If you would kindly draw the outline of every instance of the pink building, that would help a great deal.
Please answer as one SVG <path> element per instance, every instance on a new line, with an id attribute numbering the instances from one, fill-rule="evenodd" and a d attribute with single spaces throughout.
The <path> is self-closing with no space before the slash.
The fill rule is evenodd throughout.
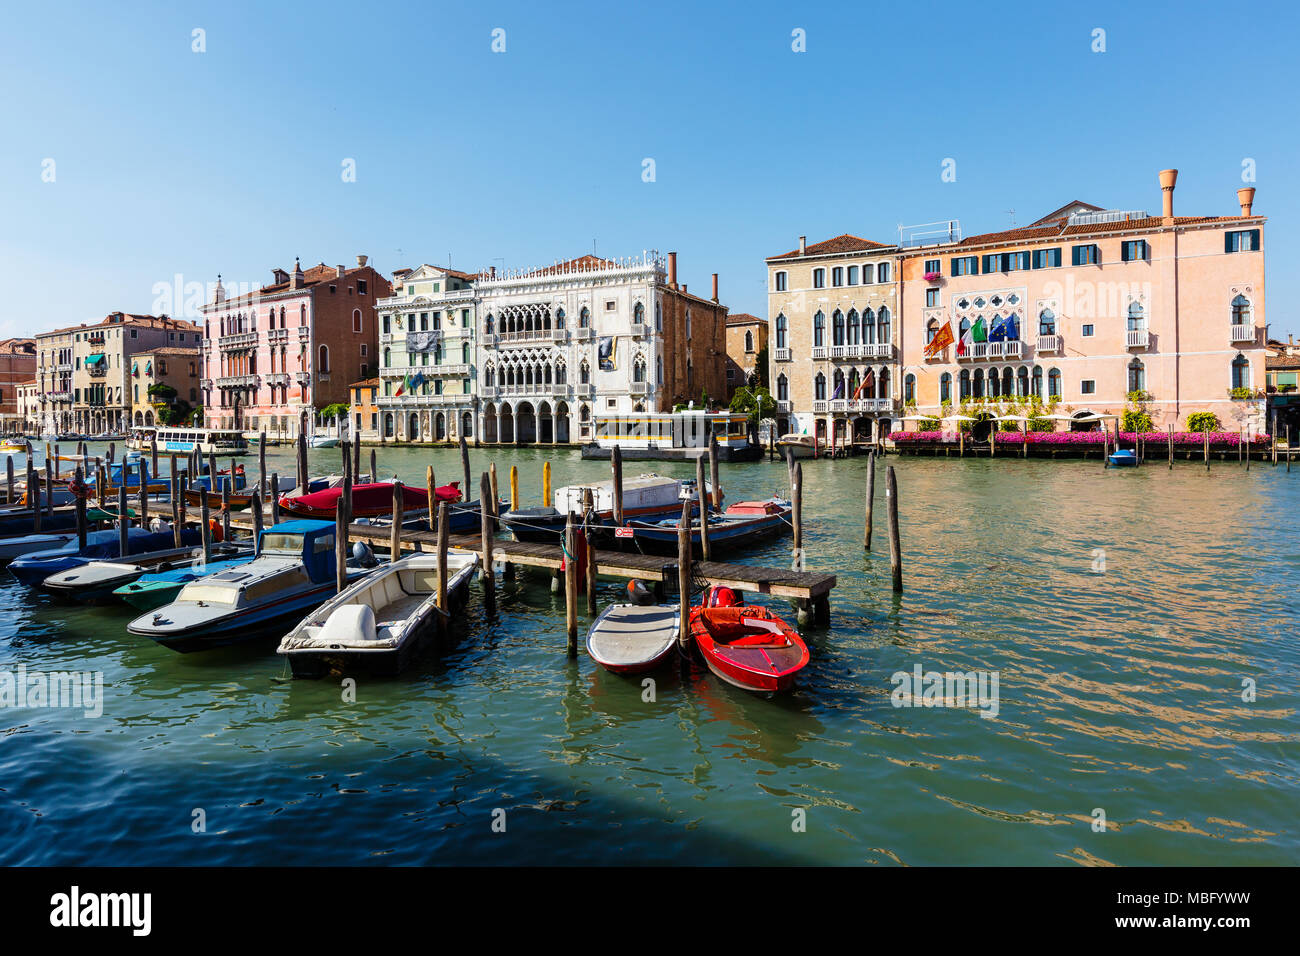
<path id="1" fill-rule="evenodd" d="M 378 340 L 375 301 L 391 294 L 390 282 L 358 255 L 356 267 L 318 265 L 303 271 L 296 259 L 293 272 L 273 269 L 274 282 L 242 297 L 228 298 L 219 277 L 213 301 L 203 307 L 204 321 L 202 392 L 207 427 L 232 428 L 294 438 L 298 431 L 299 413 L 349 401 L 349 383 L 369 377 L 378 366 L 375 355 Z"/>
<path id="2" fill-rule="evenodd" d="M 1176 169 L 1161 171 L 1162 214 L 1105 209 L 1075 201 L 1026 227 L 900 250 L 901 299 L 898 324 L 901 397 L 910 414 L 934 414 L 972 398 L 1059 399 L 1059 414 L 1122 413 L 1132 392 L 1148 392 L 1145 408 L 1156 428 L 1184 428 L 1189 413 L 1212 411 L 1226 428 L 1264 428 L 1265 341 L 1263 217 L 1253 214 L 1254 188 L 1237 190 L 1238 214 L 1223 216 L 1174 216 Z M 948 327 L 955 343 L 927 355 L 925 346 Z"/>

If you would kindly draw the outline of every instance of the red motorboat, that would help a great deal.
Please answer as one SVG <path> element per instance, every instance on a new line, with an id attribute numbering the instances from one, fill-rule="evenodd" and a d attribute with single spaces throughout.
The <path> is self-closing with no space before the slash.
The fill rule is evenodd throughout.
<path id="1" fill-rule="evenodd" d="M 343 490 L 340 486 L 304 495 L 282 497 L 279 502 L 281 513 L 306 518 L 332 520 L 335 516 L 338 502 Z M 353 485 L 352 492 L 352 518 L 370 518 L 391 515 L 393 506 L 393 484 L 388 482 Z M 429 498 L 424 488 L 403 485 L 403 513 L 427 511 Z M 460 500 L 459 481 L 435 489 L 437 500 L 452 503 Z"/>
<path id="2" fill-rule="evenodd" d="M 798 672 L 809 663 L 809 650 L 795 630 L 784 621 L 764 608 L 752 606 L 712 606 L 691 609 L 690 632 L 709 669 L 721 679 L 743 689 L 760 692 L 784 691 L 790 688 Z"/>

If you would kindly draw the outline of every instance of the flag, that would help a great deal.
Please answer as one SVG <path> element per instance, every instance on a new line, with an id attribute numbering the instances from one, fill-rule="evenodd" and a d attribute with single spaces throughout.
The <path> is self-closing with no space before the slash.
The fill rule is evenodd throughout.
<path id="1" fill-rule="evenodd" d="M 999 342 L 1004 341 L 1006 336 L 1005 321 L 1000 315 L 995 315 L 994 320 L 988 334 L 988 340 L 991 342 Z"/>
<path id="2" fill-rule="evenodd" d="M 409 385 L 409 376 L 405 376 L 395 392 L 395 396 L 401 396 L 406 390 Z"/>
<path id="3" fill-rule="evenodd" d="M 1007 317 L 1006 324 L 1006 341 L 1018 341 L 1020 337 L 1015 315 L 1014 314 Z"/>
<path id="4" fill-rule="evenodd" d="M 414 377 L 410 381 L 410 387 L 412 391 L 420 387 L 426 380 L 426 379 L 422 371 L 418 371 Z"/>
<path id="5" fill-rule="evenodd" d="M 983 316 L 979 316 L 971 330 L 972 341 L 976 343 L 982 343 L 987 341 L 987 336 L 986 327 Z"/>
<path id="6" fill-rule="evenodd" d="M 832 396 L 832 400 L 837 400 L 843 398 L 844 386 L 845 384 L 843 379 L 841 379 L 836 386 L 836 387 Z"/>
<path id="7" fill-rule="evenodd" d="M 967 329 L 963 334 L 957 346 L 957 356 L 962 357 L 969 355 L 973 346 L 973 342 L 971 330 Z"/>
<path id="8" fill-rule="evenodd" d="M 864 377 L 859 383 L 857 387 L 853 392 L 852 397 L 853 400 L 857 400 L 860 396 L 866 384 L 866 380 Z"/>
<path id="9" fill-rule="evenodd" d="M 947 321 L 942 328 L 937 331 L 935 337 L 926 346 L 924 352 L 925 356 L 932 356 L 953 343 L 954 339 L 950 321 Z"/>

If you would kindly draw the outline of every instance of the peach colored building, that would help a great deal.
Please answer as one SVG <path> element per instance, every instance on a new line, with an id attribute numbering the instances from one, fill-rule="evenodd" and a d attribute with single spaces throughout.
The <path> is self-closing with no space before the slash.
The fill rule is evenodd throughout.
<path id="1" fill-rule="evenodd" d="M 922 413 L 939 413 L 946 401 L 957 407 L 963 398 L 1058 396 L 1060 414 L 1122 413 L 1130 392 L 1150 393 L 1146 409 L 1156 427 L 1184 428 L 1189 413 L 1213 411 L 1226 428 L 1264 428 L 1265 341 L 1263 217 L 1253 214 L 1254 188 L 1238 189 L 1239 214 L 1224 216 L 1174 216 L 1175 170 L 1161 171 L 1162 214 L 1101 209 L 1077 201 L 1024 228 L 971 236 L 959 241 L 899 250 L 902 291 L 898 340 L 903 401 Z M 924 348 L 946 325 L 957 341 L 929 356 Z"/>
<path id="2" fill-rule="evenodd" d="M 726 399 L 728 403 L 737 389 L 748 384 L 753 378 L 756 382 L 759 376 L 758 357 L 768 343 L 768 326 L 765 320 L 747 313 L 732 313 L 727 317 L 726 332 L 726 351 L 727 355 L 726 372 Z"/>

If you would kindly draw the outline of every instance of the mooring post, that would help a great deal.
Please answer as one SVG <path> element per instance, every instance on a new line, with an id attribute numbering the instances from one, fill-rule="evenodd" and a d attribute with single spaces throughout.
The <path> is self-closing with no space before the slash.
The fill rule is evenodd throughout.
<path id="1" fill-rule="evenodd" d="M 156 478 L 158 474 L 158 451 L 156 439 L 150 439 L 151 463 L 151 469 L 150 478 Z"/>
<path id="2" fill-rule="evenodd" d="M 271 517 L 272 525 L 278 524 L 280 520 L 280 510 L 278 488 L 279 482 L 278 473 L 273 473 L 271 477 L 273 488 L 271 494 Z"/>
<path id="3" fill-rule="evenodd" d="M 489 480 L 488 485 L 488 489 L 490 493 L 490 510 L 494 520 L 498 514 L 499 500 L 499 490 L 497 472 L 495 462 L 491 462 L 489 466 L 488 476 Z"/>
<path id="4" fill-rule="evenodd" d="M 169 481 L 169 493 L 171 509 L 171 520 L 173 531 L 173 542 L 175 549 L 183 546 L 182 535 L 183 529 L 180 522 L 180 501 L 181 495 L 179 477 L 176 470 L 175 456 L 173 454 L 171 462 Z"/>
<path id="5" fill-rule="evenodd" d="M 467 502 L 472 499 L 472 488 L 469 453 L 468 443 L 463 434 L 459 438 L 459 447 L 461 460 L 463 480 L 463 500 Z"/>
<path id="6" fill-rule="evenodd" d="M 902 574 L 902 564 L 897 505 L 898 497 L 896 479 L 893 466 L 889 466 L 887 470 L 887 484 L 886 493 L 888 508 L 888 518 L 890 541 L 890 559 L 893 591 L 901 594 L 903 589 Z"/>
<path id="7" fill-rule="evenodd" d="M 75 513 L 77 538 L 79 551 L 84 551 L 86 547 L 87 531 L 86 499 L 84 494 L 83 469 L 79 465 L 74 471 L 74 480 L 77 490 L 75 501 Z"/>
<path id="8" fill-rule="evenodd" d="M 792 510 L 793 554 L 796 570 L 803 570 L 802 527 L 802 467 L 801 462 L 795 462 L 794 479 L 792 485 Z"/>
<path id="9" fill-rule="evenodd" d="M 592 490 L 588 487 L 583 490 L 583 531 L 586 547 L 585 575 L 587 610 L 588 617 L 595 618 L 597 611 L 596 593 L 597 579 L 597 557 L 591 533 L 591 518 L 594 504 Z"/>
<path id="10" fill-rule="evenodd" d="M 48 464 L 45 470 L 45 508 L 47 516 L 53 518 L 54 498 L 54 494 L 53 489 L 54 479 Z"/>
<path id="11" fill-rule="evenodd" d="M 147 479 L 145 473 L 145 463 L 142 458 L 139 463 L 139 510 L 138 523 L 140 528 L 147 529 L 148 525 L 148 488 Z"/>
<path id="12" fill-rule="evenodd" d="M 13 504 L 14 500 L 14 468 L 13 457 L 11 454 L 6 456 L 6 504 Z"/>
<path id="13" fill-rule="evenodd" d="M 697 495 L 699 515 L 702 559 L 706 561 L 711 561 L 711 554 L 708 525 L 708 496 L 705 483 L 705 469 L 703 457 L 696 457 L 697 468 L 696 473 Z"/>
<path id="14" fill-rule="evenodd" d="M 129 536 L 128 499 L 126 484 L 124 479 L 118 486 L 119 559 L 124 557 L 129 553 L 128 540 Z"/>
<path id="15" fill-rule="evenodd" d="M 1210 470 L 1210 458 L 1209 451 L 1210 443 L 1208 426 L 1203 433 L 1203 440 L 1204 460 L 1207 472 Z"/>
<path id="16" fill-rule="evenodd" d="M 964 457 L 964 437 L 965 433 L 960 422 L 958 424 L 959 448 L 959 458 Z"/>
<path id="17" fill-rule="evenodd" d="M 32 509 L 33 517 L 33 533 L 41 533 L 41 489 L 30 455 L 27 461 L 27 470 L 26 493 L 29 505 Z"/>
<path id="18" fill-rule="evenodd" d="M 223 542 L 230 540 L 231 530 L 230 524 L 231 516 L 230 502 L 231 500 L 231 485 L 233 482 L 233 475 L 231 480 L 224 484 L 221 491 L 221 503 L 222 515 L 221 520 L 223 536 L 222 538 Z"/>
<path id="19" fill-rule="evenodd" d="M 679 597 L 679 647 L 684 650 L 689 646 L 690 628 L 689 618 L 690 614 L 691 563 L 692 557 L 690 529 L 691 503 L 685 500 L 678 527 L 678 575 Z"/>
<path id="20" fill-rule="evenodd" d="M 1238 461 L 1239 459 L 1239 464 L 1242 460 L 1243 448 L 1245 441 L 1245 431 L 1244 426 L 1239 426 Z"/>
<path id="21" fill-rule="evenodd" d="M 551 481 L 551 465 L 549 460 L 543 462 L 542 473 L 542 500 L 544 506 L 549 506 L 552 500 Z"/>
<path id="22" fill-rule="evenodd" d="M 264 521 L 263 504 L 260 497 L 254 496 L 251 500 L 251 511 L 253 530 L 252 529 L 254 550 L 255 555 L 264 527 Z"/>
<path id="23" fill-rule="evenodd" d="M 437 583 L 437 606 L 443 613 L 439 615 L 438 630 L 445 632 L 449 619 L 450 610 L 448 606 L 448 563 L 449 541 L 449 504 L 444 501 L 438 505 L 437 532 L 438 574 Z M 466 487 L 466 498 L 470 488 Z"/>
<path id="24" fill-rule="evenodd" d="M 346 542 L 347 516 L 345 510 L 340 504 L 336 509 L 334 522 L 335 526 L 335 549 L 334 553 L 336 584 L 336 593 L 343 591 L 346 587 L 348 547 Z"/>
<path id="25" fill-rule="evenodd" d="M 480 483 L 481 548 L 482 556 L 481 577 L 485 602 L 490 613 L 495 597 L 495 574 L 493 560 L 494 515 L 488 503 L 492 495 L 489 475 L 483 472 Z"/>
<path id="26" fill-rule="evenodd" d="M 510 472 L 510 499 L 512 511 L 518 511 L 519 507 L 519 493 L 518 470 L 516 465 L 511 465 Z"/>
<path id="27" fill-rule="evenodd" d="M 795 460 L 792 447 L 786 445 L 785 453 L 787 468 L 787 480 L 789 485 L 793 488 L 794 478 Z"/>
<path id="28" fill-rule="evenodd" d="M 716 435 L 711 435 L 709 446 L 709 459 L 711 490 L 710 499 L 715 509 L 721 509 L 723 497 L 720 486 L 718 445 Z"/>
<path id="29" fill-rule="evenodd" d="M 1173 437 L 1174 425 L 1170 422 L 1167 427 L 1168 429 L 1168 467 L 1172 471 L 1174 462 L 1174 448 Z"/>
<path id="30" fill-rule="evenodd" d="M 865 511 L 864 549 L 870 552 L 872 535 L 876 460 L 876 455 L 874 449 L 868 453 Z"/>
<path id="31" fill-rule="evenodd" d="M 622 527 L 624 523 L 623 476 L 623 464 L 621 446 L 615 445 L 611 451 L 612 491 L 612 499 L 613 519 L 616 527 Z"/>
<path id="32" fill-rule="evenodd" d="M 1286 471 L 1289 473 L 1291 469 L 1291 464 L 1292 454 L 1290 446 L 1291 430 L 1289 423 L 1286 427 L 1286 456 L 1287 460 L 1286 467 Z M 1247 456 L 1247 469 L 1249 469 L 1249 456 Z"/>
<path id="33" fill-rule="evenodd" d="M 1270 444 L 1272 449 L 1271 456 L 1273 467 L 1277 462 L 1278 451 L 1277 446 L 1277 411 L 1275 407 L 1272 411 L 1272 428 L 1270 434 Z"/>
<path id="34" fill-rule="evenodd" d="M 370 450 L 369 461 L 370 472 L 369 479 L 370 483 L 375 483 L 379 481 L 377 467 L 377 457 L 376 450 L 373 446 Z"/>
<path id="35" fill-rule="evenodd" d="M 355 482 L 359 482 L 361 463 L 361 442 L 359 432 L 352 443 L 352 463 L 351 470 Z"/>
<path id="36" fill-rule="evenodd" d="M 301 490 L 299 494 L 306 494 L 308 485 L 307 440 L 305 433 L 300 430 L 297 445 L 297 462 L 298 486 Z"/>
<path id="37" fill-rule="evenodd" d="M 56 442 L 53 446 L 53 451 L 52 458 L 47 459 L 47 477 L 52 466 L 53 475 L 56 480 L 59 478 L 60 468 L 60 456 L 59 447 Z"/>
<path id="38" fill-rule="evenodd" d="M 400 481 L 393 481 L 392 515 L 392 527 L 390 533 L 390 560 L 395 562 L 400 559 L 402 526 L 404 509 L 404 497 L 403 486 Z"/>
<path id="39" fill-rule="evenodd" d="M 426 467 L 426 488 L 428 508 L 428 526 L 430 531 L 437 530 L 436 519 L 438 508 L 436 490 L 435 472 L 431 464 Z M 469 501 L 470 490 L 467 483 L 462 499 Z"/>
<path id="40" fill-rule="evenodd" d="M 581 570 L 578 566 L 577 557 L 577 534 L 573 514 L 570 509 L 566 518 L 564 569 L 564 579 L 566 618 L 567 650 L 569 657 L 577 657 L 577 583 Z"/>

